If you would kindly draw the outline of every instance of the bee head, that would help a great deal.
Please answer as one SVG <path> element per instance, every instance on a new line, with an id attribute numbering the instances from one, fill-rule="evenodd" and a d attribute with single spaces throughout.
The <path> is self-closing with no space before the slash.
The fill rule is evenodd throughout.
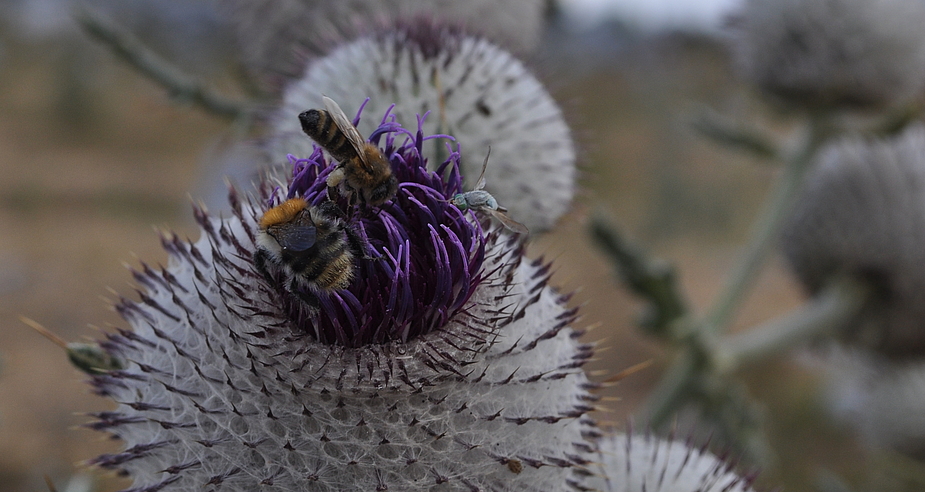
<path id="1" fill-rule="evenodd" d="M 272 227 L 287 223 L 292 222 L 308 207 L 307 202 L 302 198 L 292 198 L 285 201 L 279 205 L 266 211 L 260 220 L 259 225 L 260 230 L 265 231 Z"/>
<path id="2" fill-rule="evenodd" d="M 305 200 L 301 198 L 292 198 L 268 210 L 262 217 L 259 224 L 257 243 L 259 247 L 276 256 L 286 252 L 301 252 L 310 249 L 316 243 L 317 231 Z"/>

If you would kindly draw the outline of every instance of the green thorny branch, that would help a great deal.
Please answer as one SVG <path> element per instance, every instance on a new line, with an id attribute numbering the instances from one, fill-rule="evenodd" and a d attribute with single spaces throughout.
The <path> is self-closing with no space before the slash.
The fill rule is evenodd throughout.
<path id="1" fill-rule="evenodd" d="M 111 23 L 98 14 L 87 10 L 80 10 L 74 15 L 78 22 L 88 34 L 109 47 L 114 54 L 145 76 L 166 89 L 174 100 L 199 107 L 208 113 L 246 125 L 250 122 L 253 112 L 253 104 L 248 102 L 233 100 L 214 92 L 196 78 L 185 73 L 179 68 L 153 51 L 132 34 Z"/>
<path id="2" fill-rule="evenodd" d="M 601 217 L 594 221 L 591 232 L 600 245 L 613 259 L 618 275 L 631 290 L 648 303 L 640 324 L 646 331 L 679 347 L 680 351 L 644 407 L 645 419 L 653 428 L 661 428 L 687 404 L 697 403 L 703 418 L 716 424 L 720 433 L 731 439 L 751 458 L 767 464 L 771 459 L 770 449 L 762 430 L 762 409 L 748 395 L 744 385 L 731 379 L 729 375 L 744 364 L 782 351 L 814 337 L 832 332 L 861 309 L 869 291 L 850 278 L 842 278 L 833 282 L 809 302 L 784 316 L 736 335 L 725 334 L 734 316 L 776 244 L 779 233 L 818 149 L 835 134 L 826 115 L 811 116 L 801 134 L 791 148 L 781 149 L 758 131 L 723 122 L 714 116 L 708 115 L 694 122 L 698 130 L 721 144 L 747 150 L 760 157 L 780 159 L 784 165 L 753 228 L 743 255 L 714 301 L 703 316 L 697 317 L 690 313 L 677 284 L 673 268 L 664 261 L 648 258 L 642 249 L 627 242 Z"/>

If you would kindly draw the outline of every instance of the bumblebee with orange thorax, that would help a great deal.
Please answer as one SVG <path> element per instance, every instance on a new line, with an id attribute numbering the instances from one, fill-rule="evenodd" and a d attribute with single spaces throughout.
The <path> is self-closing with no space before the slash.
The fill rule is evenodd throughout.
<path id="1" fill-rule="evenodd" d="M 314 140 L 338 162 L 337 168 L 328 175 L 326 183 L 330 197 L 333 189 L 338 188 L 341 195 L 357 197 L 360 202 L 374 206 L 379 206 L 393 198 L 398 190 L 397 180 L 392 172 L 391 164 L 376 145 L 366 141 L 337 104 L 328 97 L 323 97 L 325 110 L 312 109 L 301 113 L 299 117 L 303 131 Z"/>
<path id="2" fill-rule="evenodd" d="M 303 198 L 291 198 L 265 212 L 260 220 L 256 237 L 255 268 L 272 284 L 280 280 L 285 289 L 299 297 L 314 312 L 320 308 L 319 296 L 333 291 L 347 288 L 353 279 L 356 259 L 363 258 L 363 242 L 357 233 L 347 223 L 342 212 L 335 203 L 328 201 L 318 206 L 309 205 Z"/>

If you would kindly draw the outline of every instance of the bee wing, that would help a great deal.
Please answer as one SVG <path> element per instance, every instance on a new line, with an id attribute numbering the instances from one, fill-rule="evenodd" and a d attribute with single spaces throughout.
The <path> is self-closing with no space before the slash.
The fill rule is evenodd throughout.
<path id="1" fill-rule="evenodd" d="M 326 96 L 323 96 L 323 101 L 326 109 L 333 119 L 336 125 L 341 131 L 357 152 L 364 165 L 367 164 L 364 150 L 366 141 L 345 114 L 336 102 Z"/>
<path id="2" fill-rule="evenodd" d="M 486 183 L 485 174 L 491 150 L 489 145 L 488 149 L 479 178 L 473 190 L 479 190 L 483 189 Z"/>
<path id="3" fill-rule="evenodd" d="M 500 221 L 505 227 L 518 234 L 527 235 L 529 232 L 528 228 L 524 225 L 514 220 L 504 213 L 498 210 L 496 210 L 485 208 L 483 210 L 489 213 Z"/>
<path id="4" fill-rule="evenodd" d="M 278 239 L 278 241 L 282 247 L 299 252 L 308 250 L 315 245 L 317 237 L 317 231 L 316 227 L 309 225 L 302 225 L 289 228 L 284 236 Z"/>

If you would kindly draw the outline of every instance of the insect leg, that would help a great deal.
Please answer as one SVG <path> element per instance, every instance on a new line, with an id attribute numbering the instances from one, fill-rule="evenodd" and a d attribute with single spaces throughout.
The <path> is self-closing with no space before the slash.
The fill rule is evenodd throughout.
<path id="1" fill-rule="evenodd" d="M 258 249 L 254 255 L 254 265 L 256 269 L 264 278 L 268 282 L 272 284 L 274 280 L 267 267 L 267 264 L 269 260 L 269 256 L 268 253 L 261 249 Z"/>

